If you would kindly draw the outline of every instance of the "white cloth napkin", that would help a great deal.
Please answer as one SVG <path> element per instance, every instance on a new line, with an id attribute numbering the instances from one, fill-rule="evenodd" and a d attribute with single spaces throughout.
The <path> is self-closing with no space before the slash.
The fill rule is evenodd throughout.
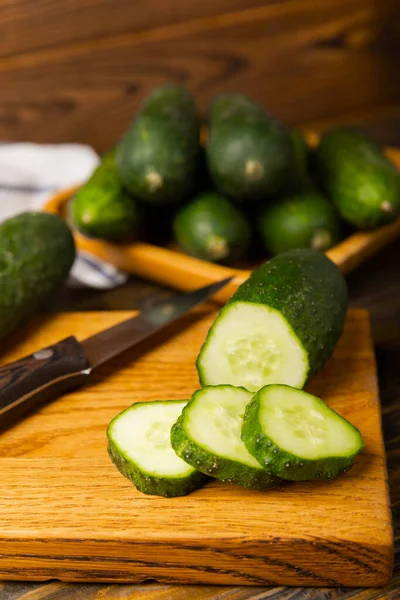
<path id="1" fill-rule="evenodd" d="M 62 144 L 56 145 L 25 143 L 0 143 L 0 222 L 21 212 L 39 210 L 56 192 L 85 182 L 99 163 L 99 157 L 91 147 L 78 144 Z M 127 276 L 108 264 L 86 253 L 79 253 L 68 282 L 71 285 L 82 285 L 102 289 L 111 288 L 126 282 Z"/>

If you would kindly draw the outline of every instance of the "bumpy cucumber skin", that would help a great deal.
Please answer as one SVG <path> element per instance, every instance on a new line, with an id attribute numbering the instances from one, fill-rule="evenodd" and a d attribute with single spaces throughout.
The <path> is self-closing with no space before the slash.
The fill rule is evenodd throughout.
<path id="1" fill-rule="evenodd" d="M 66 279 L 75 259 L 75 246 L 72 234 L 66 222 L 55 214 L 33 213 L 22 213 L 3 222 L 0 227 L 0 339 L 34 314 L 43 303 L 57 291 Z"/>
<path id="2" fill-rule="evenodd" d="M 361 434 L 357 428 L 350 424 L 360 437 L 360 447 L 353 455 L 346 457 L 330 457 L 316 460 L 297 457 L 276 446 L 275 442 L 263 432 L 258 415 L 261 407 L 260 399 L 264 389 L 275 386 L 264 386 L 253 398 L 246 408 L 241 437 L 249 452 L 253 455 L 263 468 L 267 468 L 283 479 L 293 481 L 320 480 L 331 480 L 350 470 L 357 455 L 364 448 Z M 278 387 L 290 387 L 281 385 Z M 328 407 L 330 411 L 335 412 Z"/>
<path id="3" fill-rule="evenodd" d="M 79 189 L 69 205 L 69 212 L 72 223 L 82 234 L 88 237 L 99 238 L 114 241 L 125 241 L 135 236 L 138 232 L 142 219 L 141 212 L 136 200 L 128 195 L 124 189 L 115 164 L 115 151 L 107 154 L 87 182 Z"/>
<path id="4" fill-rule="evenodd" d="M 240 259 L 244 256 L 249 247 L 251 235 L 251 227 L 243 214 L 225 198 L 216 192 L 208 191 L 197 196 L 179 210 L 175 218 L 173 227 L 176 240 L 182 249 L 196 257 L 213 262 L 228 264 Z"/>
<path id="5" fill-rule="evenodd" d="M 151 474 L 145 474 L 136 464 L 132 459 L 125 456 L 125 453 L 119 450 L 112 437 L 112 426 L 115 419 L 119 418 L 122 414 L 118 414 L 111 422 L 107 430 L 108 446 L 108 453 L 113 463 L 120 473 L 132 482 L 135 487 L 141 492 L 148 495 L 154 495 L 166 497 L 176 497 L 186 495 L 202 487 L 209 479 L 206 475 L 195 469 L 189 476 L 172 478 L 173 477 L 157 477 Z"/>
<path id="6" fill-rule="evenodd" d="M 240 94 L 221 94 L 211 105 L 209 123 L 209 138 L 206 150 L 209 169 L 213 180 L 220 192 L 241 203 L 258 203 L 284 191 L 289 185 L 294 158 L 294 152 L 289 131 L 275 119 L 262 110 L 260 106 Z"/>
<path id="7" fill-rule="evenodd" d="M 173 119 L 182 131 L 191 131 L 198 134 L 199 122 L 197 113 L 193 98 L 186 88 L 178 84 L 166 84 L 155 89 L 143 102 L 139 110 L 139 114 L 150 116 L 163 117 L 167 119 Z"/>
<path id="8" fill-rule="evenodd" d="M 196 365 L 202 387 L 207 385 L 207 376 L 201 364 L 202 355 L 213 335 L 213 329 L 224 316 L 224 312 L 235 302 L 245 302 L 269 306 L 281 313 L 288 323 L 308 355 L 309 368 L 307 377 L 304 382 L 318 372 L 330 357 L 343 330 L 348 303 L 348 298 L 346 281 L 337 266 L 323 254 L 317 251 L 308 249 L 296 249 L 282 253 L 261 266 L 245 281 L 222 309 L 210 329 L 198 356 Z"/>
<path id="9" fill-rule="evenodd" d="M 181 415 L 171 429 L 171 444 L 177 455 L 194 468 L 209 476 L 224 482 L 236 484 L 242 487 L 259 490 L 268 489 L 274 487 L 280 483 L 280 478 L 276 476 L 271 472 L 265 469 L 258 469 L 211 453 L 196 443 L 185 430 L 185 416 L 196 399 L 196 391 L 192 398 L 184 408 Z M 216 387 L 231 387 L 229 386 L 213 386 Z"/>
<path id="10" fill-rule="evenodd" d="M 199 122 L 194 102 L 187 90 L 180 86 L 168 85 L 158 89 L 146 100 L 133 123 L 118 145 L 116 153 L 116 163 L 123 182 L 131 193 L 148 203 L 161 204 L 177 204 L 185 198 L 194 184 L 199 162 Z"/>
<path id="11" fill-rule="evenodd" d="M 338 128 L 324 133 L 314 154 L 314 161 L 319 181 L 328 196 L 336 206 L 343 219 L 355 227 L 362 229 L 369 229 L 393 222 L 400 211 L 400 194 L 396 180 L 397 176 L 396 170 L 377 145 L 360 132 L 349 128 Z"/>
<path id="12" fill-rule="evenodd" d="M 113 463 L 120 472 L 123 475 L 132 482 L 137 489 L 141 492 L 148 495 L 154 495 L 166 497 L 176 497 L 186 495 L 200 488 L 207 482 L 209 478 L 199 471 L 194 471 L 189 477 L 172 479 L 170 478 L 158 478 L 151 475 L 146 475 L 131 461 L 127 462 L 123 455 L 117 448 L 113 442 L 109 440 L 108 447 L 108 453 Z"/>
<path id="13" fill-rule="evenodd" d="M 332 203 L 318 193 L 310 191 L 287 197 L 277 201 L 264 209 L 259 216 L 258 223 L 260 234 L 267 250 L 274 255 L 296 248 L 311 248 L 322 251 L 326 251 L 334 245 L 338 243 L 342 236 L 340 222 Z"/>

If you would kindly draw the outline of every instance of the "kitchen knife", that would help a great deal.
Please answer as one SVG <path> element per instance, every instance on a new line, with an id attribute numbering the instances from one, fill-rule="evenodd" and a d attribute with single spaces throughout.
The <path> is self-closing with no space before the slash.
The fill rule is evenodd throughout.
<path id="1" fill-rule="evenodd" d="M 92 370 L 171 324 L 191 309 L 200 304 L 224 287 L 233 278 L 228 278 L 221 281 L 152 305 L 135 316 L 78 343 L 75 337 L 71 336 L 52 345 L 0 368 L 0 429 L 9 425 L 28 411 L 60 394 L 85 384 Z"/>

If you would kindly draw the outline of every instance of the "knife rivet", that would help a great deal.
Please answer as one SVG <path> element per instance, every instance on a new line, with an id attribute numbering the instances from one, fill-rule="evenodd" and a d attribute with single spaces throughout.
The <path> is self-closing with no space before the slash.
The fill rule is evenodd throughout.
<path id="1" fill-rule="evenodd" d="M 35 359 L 40 360 L 44 360 L 52 357 L 54 353 L 54 351 L 50 349 L 44 349 L 46 350 L 41 350 L 34 353 L 33 356 Z"/>
<path id="2" fill-rule="evenodd" d="M 162 314 L 167 317 L 171 316 L 174 312 L 174 306 L 171 304 L 165 304 L 162 308 Z"/>

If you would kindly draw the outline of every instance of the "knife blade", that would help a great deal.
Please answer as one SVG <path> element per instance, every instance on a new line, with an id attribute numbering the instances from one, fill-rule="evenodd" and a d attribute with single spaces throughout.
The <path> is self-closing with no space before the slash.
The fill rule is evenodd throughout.
<path id="1" fill-rule="evenodd" d="M 0 368 L 0 429 L 10 425 L 27 412 L 58 395 L 85 384 L 92 370 L 158 332 L 212 296 L 233 279 L 231 277 L 187 293 L 177 295 L 165 301 L 156 303 L 145 309 L 137 315 L 98 333 L 80 342 L 73 335 Z"/>

